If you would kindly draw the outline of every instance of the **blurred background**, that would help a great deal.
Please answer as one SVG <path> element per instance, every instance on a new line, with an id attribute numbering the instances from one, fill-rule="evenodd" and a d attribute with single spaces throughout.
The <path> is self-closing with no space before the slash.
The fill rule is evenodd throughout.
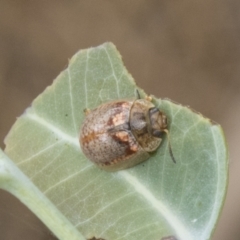
<path id="1" fill-rule="evenodd" d="M 213 237 L 214 240 L 240 240 L 240 190 L 239 186 L 240 164 L 239 159 L 240 127 L 240 61 L 240 1 L 235 0 L 167 1 L 150 0 L 114 1 L 80 1 L 34 1 L 24 0 L 14 1 L 0 0 L 0 108 L 1 112 L 0 125 L 0 147 L 4 148 L 3 140 L 16 119 L 30 104 L 34 98 L 40 94 L 67 65 L 70 58 L 76 51 L 110 41 L 115 44 L 122 55 L 125 65 L 140 87 L 144 88 L 146 92 L 162 98 L 167 97 L 184 105 L 188 105 L 215 121 L 221 124 L 225 132 L 229 147 L 230 159 L 230 177 L 227 198 L 220 219 Z M 8 240 L 30 239 L 34 240 L 47 239 L 55 239 L 44 225 L 24 206 L 16 199 L 5 191 L 0 191 L 0 225 L 1 239 Z"/>

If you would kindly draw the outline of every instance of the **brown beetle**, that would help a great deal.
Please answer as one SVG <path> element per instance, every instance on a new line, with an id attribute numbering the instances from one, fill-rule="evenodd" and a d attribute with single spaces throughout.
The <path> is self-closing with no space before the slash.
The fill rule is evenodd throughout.
<path id="1" fill-rule="evenodd" d="M 167 126 L 167 117 L 151 102 L 151 98 L 147 97 L 146 99 L 128 100 L 119 100 L 105 103 L 93 110 L 87 111 L 87 115 L 82 125 L 80 132 L 80 144 L 83 152 L 90 161 L 94 162 L 99 167 L 108 171 L 114 171 L 129 168 L 146 160 L 150 157 L 150 153 L 155 151 L 159 146 L 162 140 L 163 132 L 168 133 Z M 169 146 L 170 154 L 174 162 L 175 162 L 170 145 Z"/>

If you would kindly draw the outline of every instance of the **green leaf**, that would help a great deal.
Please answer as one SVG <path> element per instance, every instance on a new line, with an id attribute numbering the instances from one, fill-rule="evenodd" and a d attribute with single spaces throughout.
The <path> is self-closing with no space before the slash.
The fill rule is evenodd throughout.
<path id="1" fill-rule="evenodd" d="M 168 100 L 153 99 L 155 103 L 168 117 L 171 144 L 177 163 L 173 163 L 169 154 L 166 136 L 156 153 L 152 155 L 150 159 L 130 169 L 111 173 L 99 169 L 94 165 L 82 154 L 78 139 L 80 126 L 84 118 L 83 110 L 87 108 L 91 109 L 97 107 L 101 103 L 114 99 L 135 98 L 137 88 L 132 78 L 123 65 L 121 58 L 114 45 L 109 42 L 98 47 L 81 51 L 72 58 L 67 69 L 61 73 L 51 86 L 42 93 L 16 122 L 5 140 L 6 146 L 5 152 L 39 190 L 39 198 L 45 202 L 44 208 L 54 209 L 65 223 L 64 229 L 77 230 L 75 239 L 80 239 L 81 235 L 88 239 L 94 236 L 108 240 L 158 240 L 167 236 L 174 236 L 178 239 L 188 240 L 193 239 L 209 239 L 217 222 L 226 192 L 228 167 L 226 146 L 224 137 L 221 127 L 186 107 L 174 103 Z M 40 213 L 21 198 L 21 194 L 16 189 L 13 193 L 11 186 L 4 185 L 3 181 L 0 185 L 18 197 L 38 215 L 60 239 L 74 239 L 74 236 L 65 237 L 49 224 L 44 215 Z M 18 189 L 26 188 L 28 180 L 24 179 Z M 17 179 L 16 174 L 11 174 L 12 179 Z M 145 95 L 141 89 L 141 95 Z"/>
<path id="2" fill-rule="evenodd" d="M 0 149 L 0 188 L 7 190 L 18 198 L 42 220 L 52 231 L 60 239 L 82 240 L 86 239 L 77 230 L 59 211 L 51 202 L 48 198 L 43 195 L 43 194 L 20 170 Z"/>

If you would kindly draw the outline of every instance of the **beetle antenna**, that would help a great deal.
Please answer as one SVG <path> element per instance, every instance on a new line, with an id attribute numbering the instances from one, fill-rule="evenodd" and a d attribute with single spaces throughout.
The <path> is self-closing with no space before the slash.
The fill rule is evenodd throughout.
<path id="1" fill-rule="evenodd" d="M 167 129 L 164 129 L 164 131 L 166 134 L 168 139 L 168 143 L 169 153 L 174 163 L 176 163 L 175 157 L 174 157 L 171 145 L 170 140 L 169 133 Z"/>
<path id="2" fill-rule="evenodd" d="M 140 99 L 141 99 L 140 93 L 139 92 L 137 88 L 136 90 L 137 94 L 137 98 Z"/>

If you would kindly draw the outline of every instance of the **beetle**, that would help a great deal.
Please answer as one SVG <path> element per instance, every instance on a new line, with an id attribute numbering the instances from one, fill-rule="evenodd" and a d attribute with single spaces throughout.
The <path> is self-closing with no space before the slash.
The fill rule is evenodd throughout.
<path id="1" fill-rule="evenodd" d="M 169 141 L 169 134 L 167 128 L 167 116 L 157 108 L 152 102 L 152 97 L 147 97 L 143 99 L 139 98 L 134 100 L 116 100 L 105 103 L 92 110 L 86 110 L 86 117 L 81 127 L 79 140 L 80 142 L 81 148 L 86 157 L 99 167 L 107 171 L 116 171 L 129 168 L 146 160 L 150 157 L 150 153 L 155 151 L 161 145 L 163 134 L 166 133 Z M 176 162 L 172 152 L 171 146 L 169 142 L 169 151 L 173 162 Z"/>

